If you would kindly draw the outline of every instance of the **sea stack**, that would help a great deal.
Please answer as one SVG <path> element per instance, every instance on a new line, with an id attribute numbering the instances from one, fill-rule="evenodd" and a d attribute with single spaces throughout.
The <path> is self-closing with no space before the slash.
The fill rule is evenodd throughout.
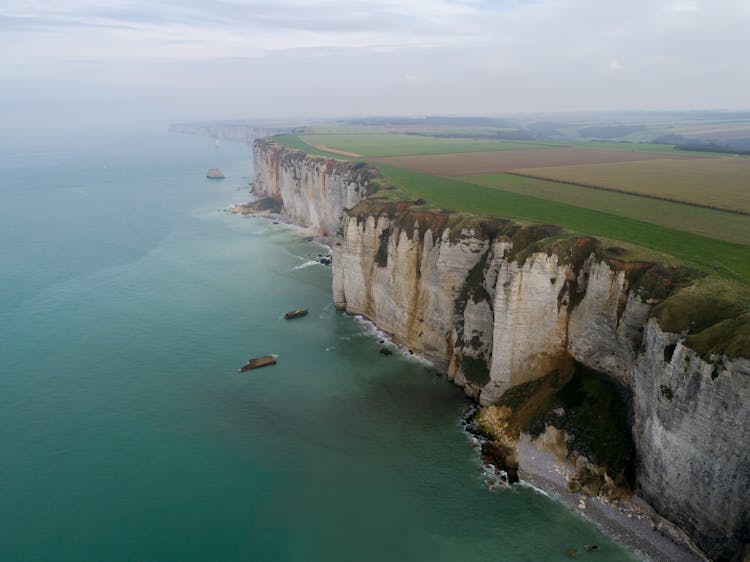
<path id="1" fill-rule="evenodd" d="M 217 168 L 212 168 L 208 170 L 206 177 L 210 179 L 224 179 L 225 177 L 221 170 Z"/>

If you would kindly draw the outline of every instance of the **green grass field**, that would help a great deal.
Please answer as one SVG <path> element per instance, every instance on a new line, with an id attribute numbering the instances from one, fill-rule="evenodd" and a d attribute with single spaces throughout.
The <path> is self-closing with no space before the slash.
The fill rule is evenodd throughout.
<path id="1" fill-rule="evenodd" d="M 586 187 L 501 173 L 466 176 L 457 179 L 466 182 L 511 192 L 607 213 L 708 237 L 750 246 L 750 217 L 705 208 L 695 207 L 674 202 L 651 199 L 629 194 L 598 190 Z"/>
<path id="2" fill-rule="evenodd" d="M 303 141 L 298 135 L 287 134 L 285 135 L 277 135 L 272 137 L 273 142 L 285 147 L 302 151 L 306 153 L 320 156 L 329 157 L 345 160 L 350 160 L 350 159 L 337 154 L 319 150 Z"/>
<path id="3" fill-rule="evenodd" d="M 358 154 L 364 157 L 376 157 L 416 155 L 528 149 L 544 148 L 549 145 L 539 143 L 486 140 L 440 138 L 413 135 L 396 134 L 308 134 L 299 137 L 303 142 L 312 147 L 323 146 Z"/>
<path id="4" fill-rule="evenodd" d="M 507 174 L 472 175 L 459 179 L 436 176 L 378 163 L 377 167 L 394 188 L 379 193 L 392 200 L 425 199 L 429 207 L 473 214 L 513 218 L 521 221 L 559 225 L 576 234 L 587 234 L 641 247 L 694 265 L 706 271 L 750 284 L 750 217 L 620 193 Z M 275 142 L 309 153 L 342 160 L 360 160 L 314 148 L 320 146 L 366 155 L 365 159 L 388 155 L 447 153 L 465 151 L 516 150 L 521 146 L 531 149 L 547 146 L 530 143 L 433 138 L 409 135 L 375 134 L 328 134 L 324 135 L 286 135 L 274 137 Z M 620 150 L 627 147 L 644 151 L 644 145 L 625 143 L 586 143 L 585 146 L 600 145 Z M 646 145 L 646 149 L 662 151 L 665 145 Z"/>
<path id="5" fill-rule="evenodd" d="M 431 207 L 477 214 L 513 218 L 529 222 L 555 224 L 579 233 L 605 237 L 638 245 L 696 264 L 705 270 L 718 273 L 750 284 L 750 247 L 714 239 L 596 210 L 583 208 L 559 202 L 465 182 L 454 179 L 428 175 L 384 165 L 377 166 L 386 180 L 399 188 L 389 194 L 391 198 L 402 199 L 406 197 L 425 199 Z"/>

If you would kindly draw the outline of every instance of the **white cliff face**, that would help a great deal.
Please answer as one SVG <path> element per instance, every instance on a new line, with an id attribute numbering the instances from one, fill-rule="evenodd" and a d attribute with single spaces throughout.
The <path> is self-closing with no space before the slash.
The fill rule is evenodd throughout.
<path id="1" fill-rule="evenodd" d="M 575 359 L 589 367 L 608 374 L 627 387 L 632 385 L 632 367 L 635 363 L 637 351 L 643 337 L 643 330 L 652 306 L 641 301 L 630 292 L 624 271 L 613 271 L 606 263 L 596 262 L 584 271 L 585 291 L 582 301 L 572 311 L 568 331 L 568 351 Z"/>
<path id="2" fill-rule="evenodd" d="M 445 366 L 451 362 L 455 344 L 454 307 L 469 271 L 478 263 L 488 247 L 487 243 L 468 234 L 456 243 L 450 243 L 447 231 L 440 234 L 436 244 L 430 229 L 421 237 L 418 223 L 411 232 L 393 225 L 386 215 L 376 217 L 371 215 L 361 220 L 353 216 L 345 217 L 342 232 L 333 249 L 334 270 L 333 279 L 334 304 L 352 314 L 362 314 L 374 321 L 380 328 L 392 334 L 397 341 L 417 351 L 429 355 Z M 477 326 L 482 326 L 481 321 L 470 319 Z"/>
<path id="3" fill-rule="evenodd" d="M 546 375 L 558 367 L 566 350 L 566 329 L 568 317 L 567 294 L 562 288 L 569 273 L 566 267 L 559 265 L 557 256 L 541 253 L 530 256 L 523 265 L 508 259 L 501 263 L 495 289 L 492 357 L 489 382 L 481 391 L 481 402 L 486 405 L 495 402 L 509 387 Z"/>
<path id="4" fill-rule="evenodd" d="M 632 384 L 632 370 L 651 307 L 634 296 L 628 289 L 625 272 L 613 270 L 606 262 L 589 258 L 577 272 L 571 265 L 561 264 L 555 254 L 538 253 L 532 255 L 522 265 L 511 260 L 502 264 L 496 286 L 494 310 L 494 327 L 491 380 L 482 390 L 482 404 L 494 403 L 509 387 L 546 375 L 560 366 L 563 359 L 569 357 L 588 367 L 607 374 L 626 386 Z"/>
<path id="5" fill-rule="evenodd" d="M 338 308 L 368 317 L 398 341 L 445 364 L 453 380 L 484 405 L 494 403 L 509 387 L 544 376 L 571 359 L 610 376 L 632 391 L 637 471 L 636 483 L 641 495 L 665 516 L 685 529 L 716 560 L 727 560 L 745 548 L 743 535 L 750 527 L 750 449 L 746 444 L 750 429 L 750 360 L 725 361 L 718 369 L 678 342 L 681 336 L 662 333 L 655 320 L 648 320 L 652 305 L 643 302 L 629 290 L 625 272 L 590 257 L 579 271 L 546 253 L 533 253 L 522 264 L 502 256 L 508 253 L 509 242 L 482 240 L 469 231 L 451 238 L 448 231 L 409 234 L 392 228 L 390 218 L 369 216 L 362 220 L 348 216 L 334 250 L 334 300 Z M 486 253 L 487 257 L 483 272 L 481 297 L 461 299 L 467 290 L 467 279 Z M 477 357 L 488 369 L 486 381 L 466 367 Z M 665 346 L 677 344 L 670 362 L 664 362 Z M 387 248 L 387 259 L 378 264 L 377 257 L 381 243 Z"/>
<path id="6" fill-rule="evenodd" d="M 663 332 L 653 318 L 646 325 L 644 352 L 638 355 L 633 371 L 634 436 L 638 447 L 637 482 L 642 494 L 659 512 L 667 514 L 693 537 L 702 548 L 717 559 L 730 560 L 747 546 L 750 523 L 750 449 L 747 444 L 750 433 L 750 361 L 742 358 L 713 365 L 704 361 L 681 343 L 678 335 Z"/>
<path id="7" fill-rule="evenodd" d="M 366 316 L 401 343 L 436 360 L 468 395 L 486 405 L 495 402 L 507 389 L 565 367 L 571 359 L 610 376 L 631 391 L 633 404 L 633 434 L 637 458 L 636 487 L 659 512 L 685 529 L 709 555 L 719 560 L 732 560 L 750 541 L 750 386 L 750 361 L 746 358 L 709 364 L 684 345 L 682 335 L 663 333 L 650 317 L 652 306 L 632 291 L 624 268 L 591 254 L 574 265 L 561 253 L 534 252 L 519 260 L 513 258 L 514 247 L 509 236 L 483 234 L 482 229 L 454 226 L 414 207 L 396 212 L 373 208 L 347 211 L 366 195 L 367 181 L 348 165 L 300 155 L 284 158 L 284 150 L 255 143 L 255 191 L 278 200 L 294 221 L 315 227 L 323 234 L 339 233 L 333 248 L 333 297 L 336 307 Z"/>
<path id="8" fill-rule="evenodd" d="M 351 166 L 333 160 L 315 157 L 309 157 L 299 152 L 261 141 L 254 143 L 254 170 L 253 189 L 256 196 L 273 198 L 283 204 L 283 212 L 296 223 L 314 228 L 326 237 L 335 235 L 341 223 L 344 210 L 352 207 L 365 196 L 369 179 L 365 176 L 356 177 L 351 171 Z"/>
<path id="9" fill-rule="evenodd" d="M 263 127 L 250 124 L 245 125 L 239 124 L 190 123 L 170 124 L 169 131 L 178 133 L 208 136 L 212 138 L 236 142 L 252 143 L 256 139 L 287 132 L 287 129 Z"/>

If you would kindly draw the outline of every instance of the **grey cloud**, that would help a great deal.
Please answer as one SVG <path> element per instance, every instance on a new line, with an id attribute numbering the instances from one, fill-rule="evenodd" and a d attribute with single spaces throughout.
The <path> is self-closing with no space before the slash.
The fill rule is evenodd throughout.
<path id="1" fill-rule="evenodd" d="M 124 25 L 139 24 L 173 24 L 207 26 L 218 26 L 238 31 L 247 26 L 292 30 L 305 30 L 313 32 L 329 32 L 361 30 L 379 30 L 387 33 L 399 30 L 410 30 L 427 32 L 442 31 L 458 27 L 459 22 L 455 17 L 444 18 L 428 9 L 419 18 L 409 14 L 408 3 L 350 2 L 342 0 L 330 0 L 316 3 L 280 0 L 276 2 L 236 2 L 220 1 L 207 4 L 203 2 L 132 2 L 117 6 L 71 2 L 63 9 L 53 7 L 39 9 L 39 19 L 65 26 L 64 17 L 71 17 L 77 20 L 110 20 L 120 22 Z M 467 3 L 467 7 L 489 11 L 495 3 L 479 4 Z M 434 2 L 435 5 L 449 6 L 449 2 Z"/>
<path id="2" fill-rule="evenodd" d="M 135 29 L 135 27 L 123 24 L 111 23 L 98 23 L 84 20 L 66 19 L 51 17 L 29 17 L 7 16 L 0 14 L 0 30 L 7 32 L 11 31 L 20 32 L 32 32 L 47 31 L 59 29 L 63 31 L 73 28 L 110 29 Z"/>
<path id="3" fill-rule="evenodd" d="M 0 32 L 0 62 L 12 89 L 0 93 L 0 119 L 10 96 L 19 104 L 25 90 L 55 91 L 55 107 L 66 105 L 104 114 L 109 106 L 166 120 L 252 116 L 388 114 L 500 114 L 518 111 L 552 111 L 618 109 L 687 109 L 701 107 L 747 108 L 750 79 L 745 58 L 750 49 L 750 7 L 742 0 L 614 0 L 539 0 L 532 2 L 414 0 L 410 3 L 330 0 L 317 3 L 288 0 L 253 2 L 131 2 L 103 7 L 87 0 L 51 0 L 53 5 L 32 15 L 16 0 L 9 0 L 10 7 L 1 11 L 0 31 L 13 30 L 11 41 Z M 88 25 L 97 32 L 81 36 L 75 27 Z M 42 94 L 33 103 L 43 104 Z"/>

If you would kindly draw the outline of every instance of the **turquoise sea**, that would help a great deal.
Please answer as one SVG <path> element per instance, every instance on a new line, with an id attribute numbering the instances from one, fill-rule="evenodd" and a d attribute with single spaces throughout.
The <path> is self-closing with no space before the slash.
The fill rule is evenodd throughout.
<path id="1" fill-rule="evenodd" d="M 490 492 L 484 487 L 478 459 L 459 423 L 469 407 L 461 391 L 413 359 L 378 354 L 379 344 L 360 322 L 332 309 L 329 268 L 319 265 L 299 268 L 323 250 L 302 240 L 293 228 L 219 212 L 233 202 L 246 201 L 252 156 L 247 145 L 225 143 L 217 150 L 212 139 L 168 134 L 162 126 L 141 130 L 42 133 L 27 131 L 0 139 L 0 561 L 525 561 L 568 560 L 566 549 L 577 548 L 579 560 L 617 561 L 634 559 L 581 517 L 528 487 Z M 248 357 L 269 353 L 279 354 L 278 365 L 241 375 L 236 370 Z M 309 316 L 287 323 L 282 313 L 299 306 L 311 309 Z M 225 181 L 207 181 L 205 171 L 217 165 L 228 175 Z M 584 552 L 584 543 L 597 543 L 600 551 Z"/>

